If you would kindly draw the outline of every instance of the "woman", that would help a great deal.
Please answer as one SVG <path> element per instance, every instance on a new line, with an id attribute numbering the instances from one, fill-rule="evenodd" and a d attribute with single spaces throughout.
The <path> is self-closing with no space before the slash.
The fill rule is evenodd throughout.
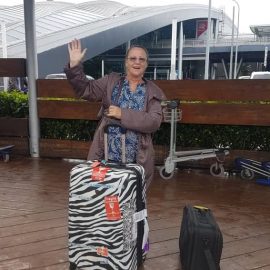
<path id="1" fill-rule="evenodd" d="M 77 96 L 90 101 L 102 101 L 102 105 L 105 112 L 97 129 L 88 155 L 88 160 L 99 159 L 104 159 L 104 127 L 108 122 L 108 118 L 113 119 L 117 119 L 123 127 L 127 129 L 126 142 L 126 156 L 127 162 L 134 162 L 142 165 L 145 169 L 147 188 L 153 176 L 154 166 L 154 153 L 151 134 L 159 128 L 162 120 L 162 115 L 161 100 L 165 99 L 165 96 L 161 89 L 152 82 L 143 78 L 143 76 L 148 64 L 148 54 L 146 49 L 140 46 L 132 46 L 127 52 L 125 60 L 126 75 L 123 77 L 116 73 L 112 73 L 97 80 L 87 80 L 85 76 L 81 62 L 86 52 L 86 48 L 82 50 L 80 40 L 75 39 L 70 42 L 68 46 L 70 60 L 69 66 L 65 68 L 65 72 L 69 81 L 73 87 Z M 120 161 L 121 154 L 120 137 L 118 128 L 111 128 L 109 131 L 108 147 L 110 160 Z"/>

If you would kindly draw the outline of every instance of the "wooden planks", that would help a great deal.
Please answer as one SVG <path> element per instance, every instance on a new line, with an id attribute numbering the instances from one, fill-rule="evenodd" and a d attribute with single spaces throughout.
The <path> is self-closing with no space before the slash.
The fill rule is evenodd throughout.
<path id="1" fill-rule="evenodd" d="M 26 59 L 18 58 L 1 58 L 0 61 L 0 77 L 25 77 L 27 76 L 26 71 Z"/>
<path id="2" fill-rule="evenodd" d="M 13 154 L 24 155 L 29 155 L 29 143 L 28 139 L 29 135 L 28 124 L 28 118 L 20 118 L 4 117 L 0 117 L 0 146 L 12 145 L 16 146 L 12 149 L 11 157 L 11 159 Z"/>
<path id="3" fill-rule="evenodd" d="M 183 206 L 187 203 L 207 206 L 211 208 L 223 232 L 224 242 L 221 264 L 221 270 L 232 270 L 270 269 L 270 262 L 269 258 L 270 246 L 269 188 L 258 185 L 251 181 L 243 181 L 237 177 L 221 178 L 215 178 L 202 171 L 179 170 L 171 180 L 163 181 L 157 173 L 147 195 L 150 232 L 150 252 L 144 265 L 140 270 L 181 270 L 178 243 Z M 0 215 L 3 210 L 12 210 L 9 215 L 1 215 L 0 222 L 0 270 L 20 270 L 24 269 L 47 270 L 63 270 L 68 268 L 68 251 L 67 247 L 68 239 L 68 214 L 67 210 L 68 200 L 69 171 L 75 164 L 56 159 L 16 159 L 8 163 L 0 162 Z"/>
<path id="4" fill-rule="evenodd" d="M 61 140 L 59 139 L 40 139 L 40 154 L 42 157 L 65 158 L 86 159 L 89 149 L 91 145 L 91 142 L 85 141 Z M 244 157 L 260 161 L 269 160 L 270 158 L 270 152 L 259 151 L 237 150 L 230 150 L 230 155 L 225 157 L 225 168 L 233 168 L 235 158 L 240 157 Z M 154 145 L 155 153 L 155 164 L 159 164 L 164 165 L 164 160 L 168 157 L 169 153 L 169 146 L 159 145 Z M 195 163 L 192 161 L 182 162 L 177 165 L 181 166 L 186 167 L 208 168 L 217 159 L 213 158 L 214 159 L 206 159 L 200 160 Z M 179 151 L 189 150 L 191 149 L 184 149 L 180 147 L 176 149 Z"/>
<path id="5" fill-rule="evenodd" d="M 47 97 L 66 98 L 76 98 L 76 97 L 72 88 L 72 87 L 67 80 L 63 79 L 38 79 L 37 82 L 37 96 L 40 97 Z"/>
<path id="6" fill-rule="evenodd" d="M 269 92 L 270 94 L 270 86 L 268 80 L 157 80 L 156 83 L 161 89 L 163 89 L 168 99 L 173 99 L 177 98 L 181 100 L 192 101 L 192 100 L 209 101 L 213 100 L 218 101 L 269 101 L 270 99 Z"/>
<path id="7" fill-rule="evenodd" d="M 270 89 L 269 80 L 158 80 L 154 81 L 164 92 L 168 99 L 177 99 L 188 101 L 265 101 L 270 101 L 270 95 L 269 97 Z M 75 96 L 71 86 L 67 80 L 59 80 L 37 79 L 38 97 L 48 97 L 71 98 L 75 98 Z"/>
<path id="8" fill-rule="evenodd" d="M 195 80 L 183 81 L 155 81 L 164 91 L 169 99 L 179 99 L 182 101 L 180 107 L 182 111 L 182 116 L 181 123 L 194 124 L 208 124 L 239 125 L 270 126 L 270 105 L 264 103 L 269 100 L 270 87 L 267 80 L 232 80 L 214 81 L 210 80 L 204 81 Z M 38 95 L 41 99 L 38 100 L 38 112 L 40 118 L 55 119 L 74 119 L 97 120 L 97 115 L 100 108 L 100 103 L 79 101 L 78 99 L 72 100 L 53 100 L 43 99 L 46 97 L 75 98 L 74 93 L 70 85 L 67 80 L 43 80 L 41 79 L 37 81 L 38 89 Z M 41 140 L 41 156 L 66 157 L 85 158 L 88 150 L 88 145 L 84 142 L 81 143 L 77 142 L 71 143 L 68 141 L 64 142 L 59 140 L 48 145 L 45 140 Z M 263 103 L 257 101 L 265 101 Z M 54 144 L 54 148 L 50 147 Z"/>
<path id="9" fill-rule="evenodd" d="M 269 126 L 270 122 L 270 107 L 269 103 L 270 99 L 270 86 L 267 80 L 176 80 L 170 81 L 164 80 L 155 82 L 163 89 L 168 99 L 179 99 L 181 103 L 180 107 L 183 112 L 182 123 L 203 124 L 247 125 Z M 38 101 L 39 118 L 70 119 L 80 119 L 95 120 L 100 107 L 100 103 L 90 102 L 80 102 L 77 100 L 70 101 L 44 99 L 44 97 L 59 98 L 75 98 L 74 93 L 70 85 L 67 80 L 37 80 L 38 90 L 38 96 L 43 99 Z"/>
<path id="10" fill-rule="evenodd" d="M 20 137 L 27 137 L 29 136 L 28 123 L 28 118 L 22 118 L 4 117 L 0 117 L 0 136 Z"/>
<path id="11" fill-rule="evenodd" d="M 40 155 L 43 157 L 54 157 L 71 158 L 86 159 L 90 146 L 90 142 L 78 141 L 67 140 L 47 139 L 41 139 L 40 142 Z"/>
<path id="12" fill-rule="evenodd" d="M 179 107 L 182 109 L 182 118 L 181 123 L 204 124 L 213 124 L 236 125 L 245 125 L 266 126 L 270 126 L 270 104 L 183 104 Z"/>
<path id="13" fill-rule="evenodd" d="M 180 107 L 182 111 L 182 123 L 204 124 L 218 124 L 241 125 L 247 125 L 270 126 L 270 105 L 266 104 L 222 104 L 204 104 L 200 103 L 198 104 L 182 104 Z M 97 120 L 97 115 L 100 109 L 100 103 L 90 102 L 70 101 L 38 100 L 38 113 L 40 118 L 63 119 L 74 119 Z"/>
<path id="14" fill-rule="evenodd" d="M 61 119 L 78 119 L 93 120 L 97 120 L 97 115 L 100 109 L 101 104 L 97 102 L 75 101 L 71 101 L 51 100 L 38 100 L 38 114 L 40 118 Z"/>
<path id="15" fill-rule="evenodd" d="M 0 137 L 0 145 L 3 146 L 9 145 L 13 145 L 15 146 L 12 150 L 11 157 L 12 159 L 13 154 L 18 155 L 29 156 L 29 142 L 28 138 L 24 137 L 23 138 L 17 137 Z"/>

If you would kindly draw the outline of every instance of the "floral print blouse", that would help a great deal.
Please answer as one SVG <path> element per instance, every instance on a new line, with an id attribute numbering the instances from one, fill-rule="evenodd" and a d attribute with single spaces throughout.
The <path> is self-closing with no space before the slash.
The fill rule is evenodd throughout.
<path id="1" fill-rule="evenodd" d="M 115 86 L 112 92 L 112 104 L 121 108 L 125 108 L 130 109 L 141 111 L 144 107 L 145 99 L 145 83 L 138 84 L 136 89 L 133 93 L 129 87 L 129 83 L 127 79 L 126 79 L 121 82 Z M 112 161 L 121 162 L 121 153 L 122 155 L 121 136 L 120 129 L 117 127 L 110 127 L 108 134 L 108 159 Z M 138 135 L 136 131 L 127 130 L 125 147 L 126 153 L 126 163 L 132 163 L 136 161 L 137 148 L 138 142 Z M 123 89 L 118 89 L 121 87 Z"/>

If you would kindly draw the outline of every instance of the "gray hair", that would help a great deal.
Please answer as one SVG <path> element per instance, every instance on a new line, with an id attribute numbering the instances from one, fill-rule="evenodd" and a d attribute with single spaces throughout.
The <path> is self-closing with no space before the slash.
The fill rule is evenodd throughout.
<path id="1" fill-rule="evenodd" d="M 147 57 L 146 61 L 148 62 L 149 56 L 147 49 L 143 46 L 142 45 L 138 45 L 132 44 L 134 45 L 131 45 L 129 49 L 127 51 L 125 56 L 125 60 L 127 58 L 130 52 L 133 48 L 139 48 L 143 50 L 144 50 L 144 51 L 146 55 L 146 59 Z"/>

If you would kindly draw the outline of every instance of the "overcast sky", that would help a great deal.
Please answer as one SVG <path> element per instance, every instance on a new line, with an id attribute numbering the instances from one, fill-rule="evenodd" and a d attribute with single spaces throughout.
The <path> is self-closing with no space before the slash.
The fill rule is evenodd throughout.
<path id="1" fill-rule="evenodd" d="M 239 27 L 241 33 L 251 33 L 248 25 L 252 25 L 265 24 L 270 25 L 270 0 L 237 0 L 240 7 L 240 11 L 239 15 L 240 19 Z M 116 1 L 127 5 L 134 6 L 140 6 L 163 5 L 174 4 L 189 3 L 193 3 L 204 4 L 208 5 L 209 0 L 146 0 L 118 0 Z M 233 9 L 233 5 L 236 5 L 235 12 L 235 22 L 237 25 L 237 19 L 238 11 L 237 6 L 233 0 L 211 0 L 213 7 L 219 8 L 223 8 L 226 14 L 232 18 Z M 0 0 L 0 5 L 11 5 L 22 4 L 24 0 Z M 66 0 L 65 2 L 71 2 L 75 3 L 88 2 L 85 0 Z M 37 0 L 35 1 L 41 1 Z"/>

